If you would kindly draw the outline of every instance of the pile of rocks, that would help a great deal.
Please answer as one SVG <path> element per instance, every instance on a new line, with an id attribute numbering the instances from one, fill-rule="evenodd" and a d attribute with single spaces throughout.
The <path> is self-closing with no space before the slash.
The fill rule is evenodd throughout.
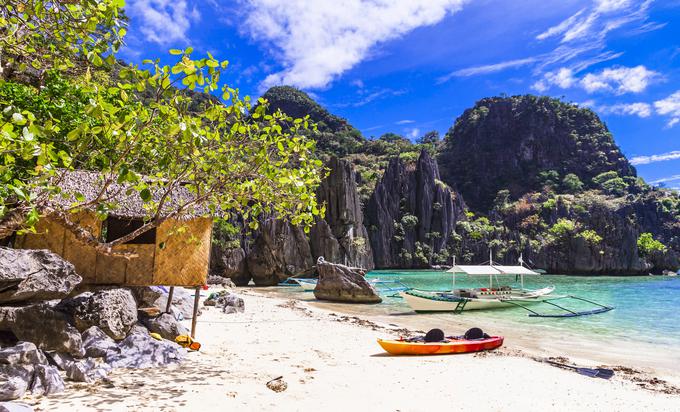
<path id="1" fill-rule="evenodd" d="M 231 314 L 232 313 L 245 312 L 245 304 L 243 299 L 235 294 L 226 290 L 223 290 L 212 293 L 204 302 L 204 306 L 213 306 L 221 309 L 223 313 Z"/>
<path id="2" fill-rule="evenodd" d="M 177 316 L 157 312 L 156 316 L 138 315 L 138 307 L 155 306 L 164 310 L 168 295 L 158 288 L 105 288 L 74 294 L 75 290 L 82 280 L 72 265 L 55 254 L 45 250 L 19 250 L 0 247 L 0 401 L 20 398 L 29 390 L 35 397 L 64 391 L 64 379 L 81 382 L 91 382 L 105 378 L 112 367 L 155 367 L 178 363 L 186 351 L 174 342 L 175 336 L 188 333 L 177 317 L 191 318 L 193 300 L 186 291 L 176 290 L 173 299 Z M 148 331 L 157 332 L 166 340 L 155 340 Z"/>

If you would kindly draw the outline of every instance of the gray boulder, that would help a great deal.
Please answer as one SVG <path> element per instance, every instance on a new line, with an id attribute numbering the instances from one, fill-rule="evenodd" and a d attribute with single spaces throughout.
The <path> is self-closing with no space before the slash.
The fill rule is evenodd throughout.
<path id="1" fill-rule="evenodd" d="M 30 406 L 26 404 L 21 403 L 9 402 L 0 402 L 0 412 L 34 412 L 34 409 Z"/>
<path id="2" fill-rule="evenodd" d="M 47 365 L 36 365 L 32 383 L 30 388 L 33 395 L 36 396 L 40 396 L 63 392 L 65 389 L 63 380 L 56 367 Z"/>
<path id="3" fill-rule="evenodd" d="M 34 409 L 30 406 L 26 404 L 13 402 L 0 402 L 0 412 L 34 412 Z"/>
<path id="4" fill-rule="evenodd" d="M 24 395 L 28 388 L 28 382 L 20 377 L 12 376 L 7 378 L 4 382 L 0 383 L 0 401 L 7 401 L 21 398 Z"/>
<path id="5" fill-rule="evenodd" d="M 223 313 L 230 313 L 245 312 L 245 305 L 243 299 L 237 295 L 226 290 L 222 290 L 211 294 L 204 302 L 204 306 L 214 306 L 222 309 Z"/>
<path id="6" fill-rule="evenodd" d="M 365 271 L 358 268 L 353 268 L 342 265 L 325 262 L 321 256 L 317 262 L 317 270 L 319 275 L 319 279 L 313 293 L 317 299 L 339 302 L 358 303 L 380 303 L 382 300 L 372 285 L 368 283 L 364 277 Z"/>
<path id="7" fill-rule="evenodd" d="M 128 334 L 129 335 L 138 334 L 145 335 L 149 335 L 149 332 L 147 328 L 142 324 L 138 322 L 134 325 L 133 325 Z M 119 350 L 118 345 L 116 345 L 118 352 Z"/>
<path id="8" fill-rule="evenodd" d="M 97 326 L 92 326 L 82 333 L 83 348 L 85 349 L 86 356 L 92 358 L 105 357 L 110 352 L 118 352 L 118 347 L 113 339 L 107 335 Z"/>
<path id="9" fill-rule="evenodd" d="M 75 325 L 80 331 L 84 331 L 92 326 L 97 326 L 109 336 L 117 340 L 124 339 L 130 329 L 137 321 L 137 304 L 129 289 L 115 288 L 93 292 L 87 292 L 70 299 L 61 302 L 60 307 L 67 312 L 72 315 Z"/>
<path id="10" fill-rule="evenodd" d="M 110 366 L 104 363 L 98 364 L 96 360 L 92 358 L 77 360 L 67 354 L 55 353 L 49 355 L 55 366 L 64 371 L 68 379 L 77 382 L 83 382 L 90 383 L 96 380 L 106 378 L 107 374 L 111 370 Z"/>
<path id="11" fill-rule="evenodd" d="M 187 329 L 170 314 L 164 313 L 159 316 L 143 319 L 142 322 L 150 332 L 158 333 L 165 339 L 174 341 L 177 336 L 189 334 L 188 333 Z"/>
<path id="12" fill-rule="evenodd" d="M 153 286 L 147 287 L 137 287 L 132 289 L 140 307 L 157 307 L 163 311 L 167 308 L 168 293 L 168 289 L 164 287 Z M 173 293 L 171 311 L 175 314 L 177 319 L 191 319 L 193 315 L 194 294 L 186 289 L 181 287 L 175 287 Z M 198 313 L 200 315 L 200 309 Z"/>
<path id="13" fill-rule="evenodd" d="M 179 363 L 182 359 L 186 351 L 177 344 L 166 340 L 159 341 L 146 334 L 136 333 L 130 335 L 117 344 L 121 352 L 117 353 L 110 353 L 106 358 L 106 363 L 115 368 L 119 367 L 132 368 L 146 368 L 164 366 Z"/>
<path id="14" fill-rule="evenodd" d="M 47 360 L 44 354 L 38 349 L 34 343 L 28 342 L 19 342 L 14 346 L 0 349 L 0 364 L 8 364 L 12 365 L 21 364 L 46 364 Z"/>
<path id="15" fill-rule="evenodd" d="M 15 308 L 4 308 L 0 312 L 0 330 L 12 332 L 20 341 L 33 342 L 40 350 L 66 352 L 78 356 L 84 355 L 80 333 L 69 322 L 68 316 L 49 304 L 36 304 L 28 306 Z"/>
<path id="16" fill-rule="evenodd" d="M 0 303 L 27 302 L 33 302 L 57 299 L 61 299 L 69 295 L 72 291 L 83 279 L 76 274 L 74 266 L 56 254 L 46 250 L 29 250 L 0 247 Z"/>

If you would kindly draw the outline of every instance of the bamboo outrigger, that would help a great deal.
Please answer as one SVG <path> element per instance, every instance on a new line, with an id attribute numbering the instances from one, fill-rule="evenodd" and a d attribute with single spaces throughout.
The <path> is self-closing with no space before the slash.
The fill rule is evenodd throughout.
<path id="1" fill-rule="evenodd" d="M 480 310 L 519 307 L 530 312 L 528 316 L 537 317 L 564 318 L 591 315 L 609 311 L 614 308 L 585 299 L 570 295 L 551 295 L 556 287 L 552 286 L 533 290 L 524 287 L 524 276 L 540 276 L 541 273 L 527 268 L 522 265 L 523 261 L 520 256 L 520 265 L 513 266 L 495 265 L 491 256 L 488 265 L 455 265 L 446 272 L 452 273 L 452 291 L 430 291 L 413 289 L 400 292 L 400 294 L 415 312 L 452 312 L 458 314 L 466 310 Z M 489 277 L 489 287 L 471 288 L 456 288 L 456 278 L 460 275 Z M 553 302 L 559 299 L 574 299 L 595 305 L 597 308 L 581 311 L 574 311 Z M 520 288 L 498 284 L 498 276 L 514 276 L 520 278 Z M 561 313 L 541 313 L 527 307 L 542 303 L 560 309 Z"/>

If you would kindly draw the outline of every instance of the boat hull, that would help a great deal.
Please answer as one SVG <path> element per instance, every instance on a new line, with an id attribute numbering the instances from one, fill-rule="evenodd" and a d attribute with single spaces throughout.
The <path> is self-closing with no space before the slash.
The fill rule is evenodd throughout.
<path id="1" fill-rule="evenodd" d="M 439 300 L 418 296 L 401 291 L 400 295 L 415 312 L 450 312 L 454 311 L 458 308 L 459 302 L 450 300 Z M 464 311 L 471 310 L 483 310 L 511 308 L 515 305 L 499 299 L 483 299 L 469 298 L 464 307 Z M 536 303 L 540 303 L 545 296 L 544 295 L 517 299 L 512 299 L 512 301 L 524 305 L 530 305 Z"/>
<path id="2" fill-rule="evenodd" d="M 302 289 L 306 291 L 313 291 L 315 288 L 317 284 L 318 283 L 314 281 L 298 280 L 297 281 L 297 282 Z"/>
<path id="3" fill-rule="evenodd" d="M 475 352 L 494 349 L 500 347 L 503 343 L 504 338 L 500 336 L 496 336 L 485 339 L 477 340 L 453 340 L 446 342 L 411 342 L 400 340 L 386 340 L 378 339 L 379 345 L 387 352 L 393 355 L 434 355 Z"/>

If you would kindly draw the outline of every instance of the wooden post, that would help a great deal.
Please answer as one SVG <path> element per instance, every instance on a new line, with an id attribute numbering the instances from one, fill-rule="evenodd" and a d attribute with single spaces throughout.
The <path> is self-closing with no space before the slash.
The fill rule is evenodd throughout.
<path id="1" fill-rule="evenodd" d="M 200 296 L 200 292 L 201 288 L 200 286 L 197 286 L 195 290 L 195 296 L 194 303 L 192 320 L 191 333 L 191 337 L 195 339 L 195 332 L 197 320 L 198 312 L 198 308 Z"/>
<path id="2" fill-rule="evenodd" d="M 165 312 L 168 313 L 170 313 L 170 309 L 171 307 L 174 290 L 174 286 L 170 286 Z"/>

